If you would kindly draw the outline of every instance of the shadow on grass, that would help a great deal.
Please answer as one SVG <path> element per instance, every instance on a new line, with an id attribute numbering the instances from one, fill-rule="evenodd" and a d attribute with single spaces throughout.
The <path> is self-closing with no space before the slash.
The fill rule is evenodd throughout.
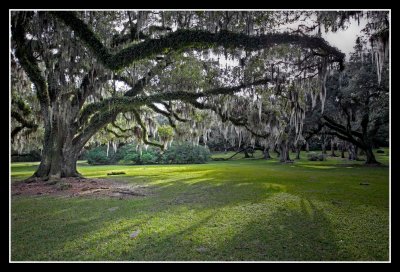
<path id="1" fill-rule="evenodd" d="M 284 208 L 278 207 L 276 211 L 266 218 L 256 218 L 248 223 L 236 237 L 216 250 L 228 253 L 233 253 L 229 260 L 243 261 L 245 260 L 290 261 L 308 261 L 339 260 L 340 256 L 337 255 L 337 248 L 338 239 L 337 239 L 330 221 L 325 214 L 322 209 L 317 208 L 311 201 L 301 198 L 300 209 L 293 209 L 289 210 Z"/>
<path id="2" fill-rule="evenodd" d="M 235 230 L 233 235 L 227 237 L 215 243 L 216 237 L 209 239 L 205 238 L 206 242 L 199 242 L 197 238 L 202 229 L 213 220 L 214 215 L 209 215 L 178 231 L 170 233 L 162 238 L 156 233 L 149 233 L 144 242 L 131 243 L 130 251 L 120 252 L 120 256 L 113 257 L 122 260 L 126 260 L 181 261 L 197 260 L 202 261 L 289 261 L 309 260 L 313 261 L 330 260 L 340 260 L 338 254 L 337 240 L 330 222 L 322 210 L 317 208 L 313 203 L 301 198 L 300 209 L 289 210 L 278 207 L 272 214 L 266 217 L 254 217 Z M 346 259 L 352 259 L 352 256 L 346 256 Z M 95 246 L 97 242 L 91 245 Z"/>
<path id="3" fill-rule="evenodd" d="M 235 177 L 231 180 L 226 180 L 226 174 L 207 169 L 192 171 L 188 169 L 173 169 L 174 173 L 189 173 L 193 175 L 169 176 L 165 174 L 118 178 L 142 182 L 153 180 L 149 185 L 156 193 L 145 198 L 119 201 L 107 199 L 63 199 L 51 198 L 56 205 L 50 207 L 46 199 L 31 200 L 40 205 L 36 207 L 24 207 L 27 219 L 20 223 L 13 221 L 13 259 L 24 260 L 165 260 L 337 260 L 344 258 L 351 260 L 354 256 L 350 253 L 343 257 L 339 253 L 338 242 L 331 223 L 323 211 L 314 205 L 313 201 L 295 194 L 288 194 L 285 183 L 274 183 L 272 179 L 265 178 L 256 182 L 249 178 Z M 214 232 L 207 230 L 211 223 L 220 222 L 220 218 L 227 208 L 235 211 L 223 220 L 230 228 L 229 236 L 216 227 Z M 286 194 L 297 201 L 293 208 L 282 207 L 286 200 L 267 206 L 268 200 L 282 194 Z M 192 210 L 199 214 L 192 223 L 188 221 L 187 210 Z M 129 239 L 129 233 L 137 229 L 142 230 L 137 239 Z M 42 228 L 30 229 L 37 221 L 41 222 Z M 204 231 L 206 237 L 199 241 L 196 237 Z M 120 207 L 114 212 L 108 212 L 107 209 L 114 206 Z M 253 206 L 260 208 L 261 212 L 256 210 L 252 213 Z M 155 223 L 166 218 L 166 223 Z M 172 231 L 167 228 L 174 225 Z M 240 217 L 241 212 L 246 216 Z"/>

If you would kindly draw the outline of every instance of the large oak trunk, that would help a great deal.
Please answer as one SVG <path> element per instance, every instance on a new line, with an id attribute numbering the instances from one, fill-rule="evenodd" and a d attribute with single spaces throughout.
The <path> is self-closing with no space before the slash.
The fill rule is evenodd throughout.
<path id="1" fill-rule="evenodd" d="M 44 113 L 45 121 L 45 128 L 43 152 L 41 162 L 37 170 L 33 176 L 46 180 L 49 179 L 58 179 L 66 177 L 76 177 L 81 176 L 76 169 L 76 165 L 80 149 L 72 142 L 75 131 L 72 125 L 72 117 L 70 113 L 70 109 L 68 103 L 60 103 L 55 101 Z"/>
<path id="2" fill-rule="evenodd" d="M 67 177 L 81 177 L 77 170 L 76 166 L 77 160 L 77 156 L 74 154 L 65 152 L 61 149 L 57 148 L 58 149 L 51 151 L 53 152 L 43 154 L 41 162 L 38 169 L 34 174 L 34 178 L 35 177 L 41 178 L 45 180 L 50 179 L 57 179 Z"/>

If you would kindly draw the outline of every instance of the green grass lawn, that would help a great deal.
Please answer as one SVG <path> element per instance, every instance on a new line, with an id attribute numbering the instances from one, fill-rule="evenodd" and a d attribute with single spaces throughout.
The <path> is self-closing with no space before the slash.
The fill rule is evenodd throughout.
<path id="1" fill-rule="evenodd" d="M 200 165 L 119 166 L 89 166 L 83 162 L 79 162 L 79 171 L 87 177 L 109 178 L 107 171 L 125 171 L 126 175 L 111 178 L 123 180 L 130 183 L 150 186 L 152 192 L 149 196 L 124 200 L 103 198 L 31 196 L 12 196 L 11 260 L 15 261 L 26 260 L 98 260 L 119 261 L 182 260 L 226 261 L 255 260 L 346 260 L 387 261 L 389 257 L 389 167 L 365 167 L 361 161 L 355 163 L 333 157 L 323 162 L 309 162 L 303 152 L 303 159 L 292 164 L 282 164 L 274 160 L 241 160 L 212 162 Z M 13 163 L 11 167 L 12 183 L 32 175 L 38 163 Z M 385 154 L 377 154 L 377 159 L 388 165 L 388 149 Z M 135 239 L 130 239 L 130 234 L 137 230 L 141 231 Z M 370 185 L 359 185 L 365 181 Z"/>

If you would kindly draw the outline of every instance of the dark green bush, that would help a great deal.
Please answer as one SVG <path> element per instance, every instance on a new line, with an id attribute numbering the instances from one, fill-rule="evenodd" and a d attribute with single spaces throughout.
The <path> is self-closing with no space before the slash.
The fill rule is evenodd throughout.
<path id="1" fill-rule="evenodd" d="M 124 160 L 125 156 L 126 156 L 129 154 L 135 153 L 136 146 L 132 144 L 124 144 L 118 148 L 116 153 L 114 157 L 114 161 L 117 162 L 123 160 Z"/>
<path id="2" fill-rule="evenodd" d="M 125 155 L 123 159 L 119 161 L 119 163 L 124 164 L 134 164 L 138 162 L 139 160 L 139 154 L 134 151 L 133 149 L 132 153 L 129 153 Z"/>
<path id="3" fill-rule="evenodd" d="M 170 148 L 165 151 L 161 159 L 161 163 L 166 164 L 180 164 L 201 163 L 205 163 L 210 160 L 210 151 L 206 148 L 202 146 L 194 146 L 193 144 L 186 142 L 178 143 L 173 144 Z"/>
<path id="4" fill-rule="evenodd" d="M 175 143 L 163 153 L 158 148 L 148 147 L 147 150 L 143 149 L 141 157 L 134 144 L 126 144 L 118 148 L 115 154 L 111 147 L 109 150 L 109 155 L 107 158 L 107 146 L 100 146 L 92 149 L 87 152 L 86 156 L 89 164 L 146 164 L 181 164 L 200 163 L 204 163 L 211 159 L 209 149 L 202 146 L 194 146 L 193 144 L 186 142 Z"/>
<path id="5" fill-rule="evenodd" d="M 87 152 L 86 156 L 89 164 L 110 164 L 114 162 L 113 157 L 111 154 L 110 149 L 109 152 L 109 156 L 107 156 L 107 152 L 106 151 L 107 147 L 105 146 L 99 146 Z"/>
<path id="6" fill-rule="evenodd" d="M 158 163 L 159 152 L 161 152 L 155 149 L 150 147 L 149 146 L 147 150 L 142 150 L 142 156 L 140 156 L 138 151 L 136 151 L 136 146 L 134 145 L 129 145 L 129 147 L 126 147 L 125 150 L 123 158 L 119 160 L 120 165 L 121 164 L 154 164 Z"/>
<path id="7" fill-rule="evenodd" d="M 40 161 L 41 159 L 41 155 L 39 151 L 30 151 L 29 153 L 21 154 L 16 153 L 12 154 L 11 155 L 11 162 L 31 162 Z"/>
<path id="8" fill-rule="evenodd" d="M 152 152 L 143 152 L 141 159 L 140 157 L 140 162 L 143 164 L 154 164 L 158 162 L 158 158 L 157 154 L 156 154 Z"/>

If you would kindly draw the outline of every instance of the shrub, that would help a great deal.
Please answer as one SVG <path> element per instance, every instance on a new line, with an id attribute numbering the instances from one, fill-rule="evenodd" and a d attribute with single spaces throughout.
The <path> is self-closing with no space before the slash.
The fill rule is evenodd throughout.
<path id="1" fill-rule="evenodd" d="M 323 154 L 319 154 L 314 152 L 311 152 L 307 154 L 308 158 L 308 160 L 313 161 L 324 161 L 326 158 L 327 157 Z"/>
<path id="2" fill-rule="evenodd" d="M 143 152 L 142 157 L 140 159 L 141 163 L 144 164 L 153 164 L 157 163 L 157 159 L 158 159 L 156 154 L 151 152 Z"/>
<path id="3" fill-rule="evenodd" d="M 170 148 L 162 153 L 160 149 L 149 146 L 147 149 L 142 151 L 142 157 L 136 150 L 136 145 L 132 144 L 127 144 L 118 148 L 115 154 L 111 147 L 109 150 L 109 155 L 107 158 L 107 146 L 101 146 L 94 148 L 87 152 L 87 159 L 89 164 L 114 164 L 118 162 L 120 164 L 182 164 L 197 163 L 206 163 L 210 158 L 210 153 L 209 149 L 202 146 L 195 146 L 188 142 L 183 142 L 181 143 L 173 143 Z"/>
<path id="4" fill-rule="evenodd" d="M 125 157 L 130 154 L 135 153 L 135 149 L 136 149 L 135 145 L 131 144 L 125 144 L 123 145 L 117 149 L 117 151 L 113 158 L 115 162 L 117 162 L 121 160 L 124 160 Z"/>
<path id="5" fill-rule="evenodd" d="M 87 155 L 86 155 L 88 163 L 91 164 L 108 164 L 112 162 L 111 153 L 109 149 L 109 156 L 107 156 L 106 147 L 104 146 L 99 146 L 87 152 Z"/>
<path id="6" fill-rule="evenodd" d="M 11 154 L 11 162 L 31 162 L 40 161 L 41 159 L 41 155 L 39 151 L 33 150 L 28 153 L 24 154 Z"/>
<path id="7" fill-rule="evenodd" d="M 202 146 L 195 146 L 188 142 L 183 142 L 181 143 L 177 143 L 173 144 L 170 148 L 165 151 L 161 158 L 161 162 L 165 164 L 179 164 L 200 163 L 204 163 L 210 160 L 210 151 L 206 148 Z"/>
<path id="8" fill-rule="evenodd" d="M 124 164 L 128 164 L 137 163 L 139 159 L 139 154 L 135 152 L 137 151 L 132 151 L 132 152 L 125 155 L 123 159 L 119 161 L 120 163 Z"/>

